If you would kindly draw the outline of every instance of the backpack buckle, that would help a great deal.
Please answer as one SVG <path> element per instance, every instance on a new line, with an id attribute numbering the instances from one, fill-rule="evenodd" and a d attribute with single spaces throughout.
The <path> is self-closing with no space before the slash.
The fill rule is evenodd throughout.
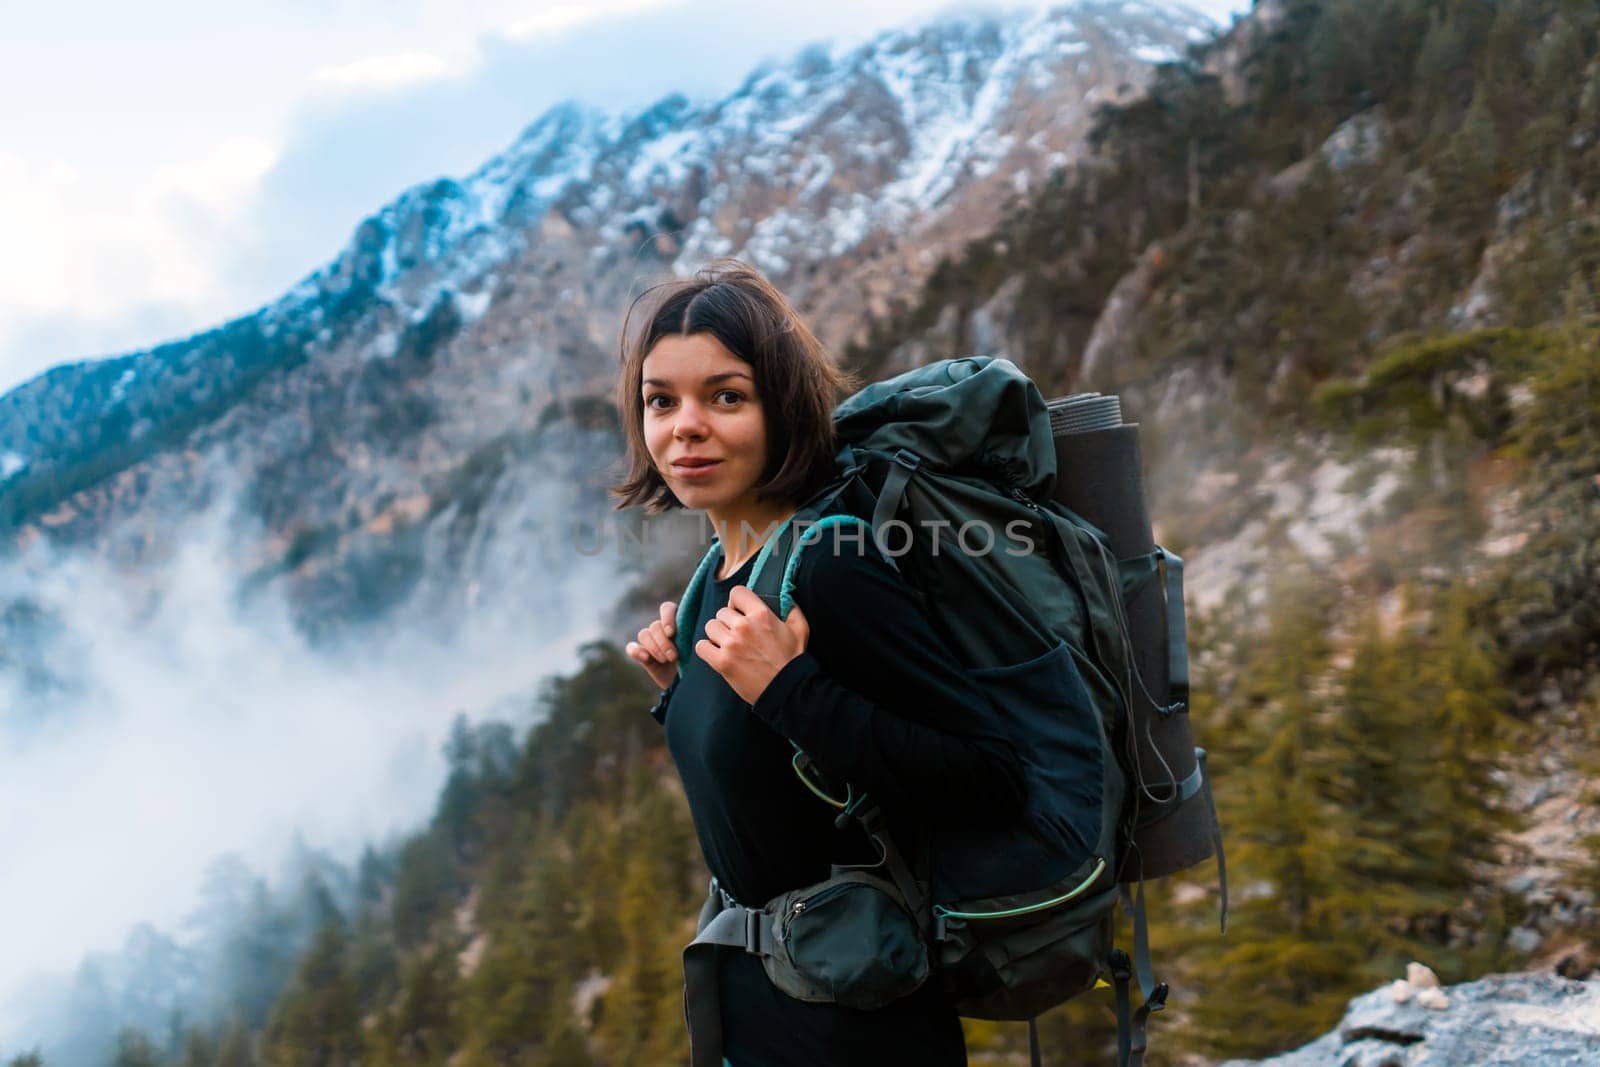
<path id="1" fill-rule="evenodd" d="M 1159 982 L 1146 1001 L 1143 1010 L 1147 1012 L 1156 1012 L 1165 1009 L 1170 987 L 1167 982 Z"/>

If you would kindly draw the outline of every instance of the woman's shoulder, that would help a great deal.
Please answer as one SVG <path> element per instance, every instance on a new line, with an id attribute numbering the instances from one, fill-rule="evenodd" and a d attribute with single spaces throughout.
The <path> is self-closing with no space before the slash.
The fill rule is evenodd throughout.
<path id="1" fill-rule="evenodd" d="M 796 550 L 800 555 L 794 569 L 796 598 L 826 601 L 840 600 L 848 602 L 870 599 L 885 588 L 897 586 L 900 580 L 896 570 L 876 544 L 867 524 L 858 520 L 817 527 Z"/>

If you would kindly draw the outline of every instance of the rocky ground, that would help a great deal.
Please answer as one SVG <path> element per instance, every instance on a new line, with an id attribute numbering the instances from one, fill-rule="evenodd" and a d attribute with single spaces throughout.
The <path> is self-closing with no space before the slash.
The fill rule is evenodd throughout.
<path id="1" fill-rule="evenodd" d="M 1589 1067 L 1600 1062 L 1600 982 L 1572 980 L 1549 974 L 1502 975 L 1441 989 L 1429 969 L 1413 963 L 1407 978 L 1354 999 L 1336 1030 L 1299 1049 L 1261 1061 L 1229 1060 L 1220 1067 L 1421 1067 L 1493 1067 L 1515 1065 L 1543 1067 Z"/>

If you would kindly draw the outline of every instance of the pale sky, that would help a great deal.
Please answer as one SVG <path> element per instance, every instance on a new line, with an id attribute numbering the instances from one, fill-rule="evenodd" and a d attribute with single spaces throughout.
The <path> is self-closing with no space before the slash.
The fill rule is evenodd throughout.
<path id="1" fill-rule="evenodd" d="M 570 96 L 605 108 L 636 109 L 673 90 L 701 98 L 732 91 L 763 58 L 783 58 L 814 39 L 861 41 L 880 29 L 926 18 L 951 6 L 948 0 L 746 0 L 737 4 L 704 0 L 282 0 L 270 5 L 220 4 L 191 0 L 62 0 L 54 5 L 0 0 L 0 230 L 8 247 L 0 255 L 0 392 L 57 363 L 126 352 L 200 331 L 271 300 L 338 252 L 358 222 L 411 184 L 468 172 L 505 147 L 547 107 Z M 1223 24 L 1250 0 L 1189 0 Z"/>

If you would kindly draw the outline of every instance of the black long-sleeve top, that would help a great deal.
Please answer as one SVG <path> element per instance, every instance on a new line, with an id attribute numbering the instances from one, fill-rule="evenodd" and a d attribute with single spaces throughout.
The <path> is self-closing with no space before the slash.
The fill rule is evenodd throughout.
<path id="1" fill-rule="evenodd" d="M 874 853 L 859 828 L 835 829 L 836 811 L 807 790 L 790 767 L 794 741 L 831 777 L 866 791 L 884 809 L 897 842 L 914 843 L 922 820 L 1001 819 L 1020 808 L 1024 778 L 1016 753 L 992 728 L 987 696 L 964 673 L 900 578 L 872 547 L 825 539 L 806 549 L 796 571 L 795 600 L 811 625 L 808 649 L 782 669 L 752 706 L 746 703 L 704 662 L 692 655 L 652 713 L 665 724 L 668 746 L 682 779 L 706 863 L 725 891 L 749 906 L 830 876 L 830 864 L 867 862 Z M 966 1063 L 959 1021 L 931 986 L 873 1013 L 800 1002 L 774 989 L 754 956 L 727 952 L 720 972 L 725 1048 L 732 1067 L 777 1067 L 905 1062 L 931 1066 Z M 707 582 L 690 644 L 691 649 L 736 584 L 747 583 L 753 560 L 728 578 Z"/>

